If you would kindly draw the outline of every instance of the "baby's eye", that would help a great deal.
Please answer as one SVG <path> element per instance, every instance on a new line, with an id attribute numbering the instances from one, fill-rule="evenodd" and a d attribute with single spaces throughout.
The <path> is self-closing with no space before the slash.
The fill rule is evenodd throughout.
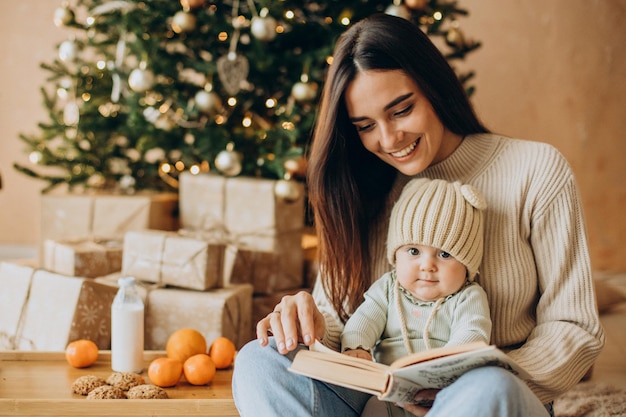
<path id="1" fill-rule="evenodd" d="M 415 256 L 419 255 L 420 254 L 419 249 L 415 248 L 409 248 L 408 251 L 409 254 Z"/>
<path id="2" fill-rule="evenodd" d="M 440 257 L 445 259 L 453 257 L 450 254 L 444 251 L 441 251 L 439 255 Z"/>

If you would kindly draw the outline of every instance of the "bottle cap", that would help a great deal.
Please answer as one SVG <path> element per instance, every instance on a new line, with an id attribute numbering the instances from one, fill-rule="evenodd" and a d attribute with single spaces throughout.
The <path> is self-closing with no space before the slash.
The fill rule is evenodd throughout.
<path id="1" fill-rule="evenodd" d="M 118 285 L 121 287 L 125 287 L 133 285 L 137 282 L 136 281 L 134 277 L 123 277 L 118 279 Z"/>

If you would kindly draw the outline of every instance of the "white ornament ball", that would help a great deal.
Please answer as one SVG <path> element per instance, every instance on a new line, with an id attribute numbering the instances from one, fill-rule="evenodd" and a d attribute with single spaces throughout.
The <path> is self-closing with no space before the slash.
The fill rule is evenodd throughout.
<path id="1" fill-rule="evenodd" d="M 60 60 L 64 62 L 68 62 L 73 61 L 76 57 L 77 48 L 75 42 L 71 40 L 66 40 L 60 44 L 59 49 L 59 56 Z"/>
<path id="2" fill-rule="evenodd" d="M 251 32 L 254 37 L 259 40 L 264 41 L 269 41 L 273 40 L 276 36 L 276 32 L 277 24 L 276 20 L 270 16 L 262 17 L 258 16 L 252 18 L 251 25 Z"/>
<path id="3" fill-rule="evenodd" d="M 207 113 L 211 113 L 217 111 L 222 107 L 222 103 L 220 97 L 214 92 L 208 92 L 204 90 L 201 90 L 196 93 L 195 97 L 195 101 L 196 105 L 200 111 Z"/>
<path id="4" fill-rule="evenodd" d="M 120 187 L 124 190 L 133 190 L 136 184 L 136 179 L 132 176 L 128 174 L 124 175 L 120 178 L 119 183 Z"/>
<path id="5" fill-rule="evenodd" d="M 74 12 L 70 9 L 66 7 L 60 7 L 55 10 L 53 18 L 54 24 L 58 27 L 62 27 L 67 25 L 73 22 L 75 18 Z"/>
<path id="6" fill-rule="evenodd" d="M 179 11 L 173 16 L 171 26 L 175 33 L 191 32 L 196 28 L 197 22 L 195 15 L 183 11 Z"/>
<path id="7" fill-rule="evenodd" d="M 403 18 L 407 20 L 411 19 L 411 13 L 409 9 L 405 6 L 403 5 L 390 5 L 385 11 L 386 14 Z"/>
<path id="8" fill-rule="evenodd" d="M 238 152 L 226 150 L 219 152 L 214 162 L 216 168 L 226 176 L 236 176 L 240 174 L 242 169 L 241 156 Z"/>
<path id="9" fill-rule="evenodd" d="M 274 193 L 276 197 L 281 199 L 287 202 L 294 202 L 300 198 L 300 189 L 295 181 L 283 179 L 276 181 L 274 188 Z"/>
<path id="10" fill-rule="evenodd" d="M 425 8 L 429 1 L 427 0 L 404 0 L 404 4 L 408 7 L 414 10 L 421 10 Z"/>
<path id="11" fill-rule="evenodd" d="M 144 92 L 148 90 L 153 86 L 155 82 L 155 78 L 153 72 L 149 70 L 145 69 L 141 69 L 137 68 L 130 73 L 128 82 L 131 89 L 136 92 Z"/>
<path id="12" fill-rule="evenodd" d="M 303 82 L 296 82 L 293 86 L 291 92 L 292 96 L 299 102 L 307 102 L 311 101 L 315 99 L 317 95 L 317 84 L 313 83 Z"/>

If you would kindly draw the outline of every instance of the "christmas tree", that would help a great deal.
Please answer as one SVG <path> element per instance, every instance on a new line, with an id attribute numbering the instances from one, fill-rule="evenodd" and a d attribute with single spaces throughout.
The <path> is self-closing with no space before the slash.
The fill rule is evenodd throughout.
<path id="1" fill-rule="evenodd" d="M 434 0 L 372 1 L 350 0 L 229 0 L 214 2 L 203 0 L 77 0 L 60 5 L 53 18 L 59 28 L 68 32 L 68 39 L 58 45 L 58 58 L 41 66 L 50 73 L 48 84 L 41 89 L 50 120 L 39 124 L 38 135 L 19 135 L 26 144 L 32 166 L 14 165 L 23 173 L 46 181 L 49 189 L 61 183 L 74 187 L 98 188 L 129 192 L 142 189 L 168 190 L 177 187 L 177 177 L 182 171 L 201 172 L 211 171 L 227 176 L 243 175 L 267 178 L 303 178 L 305 148 L 311 134 L 316 105 L 327 68 L 332 62 L 332 50 L 337 37 L 356 21 L 377 12 L 396 14 L 416 23 L 441 47 L 448 60 L 460 59 L 480 46 L 478 42 L 466 40 L 459 26 L 459 18 L 468 14 L 454 2 Z M 459 76 L 471 95 L 471 87 L 466 84 L 473 74 L 469 72 Z"/>

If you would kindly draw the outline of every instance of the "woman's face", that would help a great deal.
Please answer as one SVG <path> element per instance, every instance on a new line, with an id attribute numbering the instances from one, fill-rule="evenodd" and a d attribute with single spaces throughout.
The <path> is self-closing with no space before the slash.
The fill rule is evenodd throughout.
<path id="1" fill-rule="evenodd" d="M 408 176 L 416 175 L 432 165 L 441 161 L 451 154 L 461 142 L 461 137 L 447 130 L 418 86 L 406 73 L 400 70 L 369 70 L 358 73 L 346 89 L 345 98 L 349 118 L 355 127 L 365 148 L 402 173 Z"/>

